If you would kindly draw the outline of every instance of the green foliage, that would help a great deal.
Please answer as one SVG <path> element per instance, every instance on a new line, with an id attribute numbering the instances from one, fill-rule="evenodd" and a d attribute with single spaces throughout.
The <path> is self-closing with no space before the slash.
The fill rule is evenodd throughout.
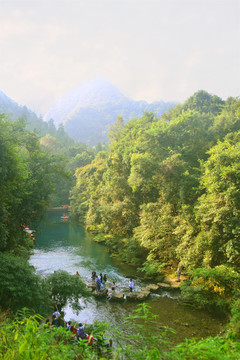
<path id="1" fill-rule="evenodd" d="M 56 176 L 60 177 L 63 171 L 58 158 L 45 152 L 39 144 L 39 140 L 35 134 L 26 131 L 23 121 L 17 121 L 13 123 L 0 116 L 0 125 L 1 129 L 0 140 L 0 192 L 1 196 L 0 211 L 0 232 L 1 236 L 0 251 L 14 251 L 19 254 L 19 248 L 26 247 L 26 235 L 23 230 L 25 226 L 28 226 L 41 217 L 45 212 L 50 200 L 50 195 L 54 189 L 53 181 Z"/>
<path id="2" fill-rule="evenodd" d="M 44 324 L 40 324 L 44 319 L 38 315 L 19 317 L 12 321 L 4 316 L 1 316 L 0 329 L 0 357 L 7 360 L 14 359 L 60 359 L 81 359 L 85 360 L 110 359 L 114 358 L 117 359 L 177 360 L 181 359 L 192 360 L 198 359 L 227 360 L 235 360 L 239 359 L 240 353 L 240 344 L 231 335 L 223 336 L 209 337 L 205 339 L 194 339 L 188 340 L 176 346 L 171 345 L 168 339 L 168 334 L 175 331 L 162 326 L 156 316 L 152 314 L 147 304 L 141 304 L 134 312 L 124 319 L 124 322 L 114 329 L 108 324 L 96 322 L 88 327 L 87 331 L 94 336 L 94 346 L 89 346 L 85 340 L 76 341 L 71 339 L 72 335 L 66 328 L 49 327 Z M 114 347 L 106 351 L 106 347 L 104 345 L 109 337 L 113 340 Z"/>
<path id="3" fill-rule="evenodd" d="M 216 95 L 212 95 L 203 90 L 200 90 L 188 99 L 185 103 L 185 108 L 187 108 L 194 109 L 203 113 L 214 113 L 212 114 L 217 115 L 221 112 L 224 105 L 224 101 Z"/>
<path id="4" fill-rule="evenodd" d="M 239 242 L 240 228 L 240 132 L 229 134 L 223 141 L 219 143 L 209 151 L 210 157 L 204 164 L 204 171 L 202 179 L 202 184 L 206 192 L 199 198 L 199 202 L 196 207 L 196 218 L 199 223 L 200 231 L 195 243 L 200 248 L 199 244 L 201 242 L 202 262 L 208 266 L 212 266 L 227 262 L 236 267 L 240 267 L 240 246 Z"/>
<path id="5" fill-rule="evenodd" d="M 73 309 L 78 310 L 80 309 L 79 298 L 83 297 L 85 298 L 89 296 L 90 294 L 85 284 L 78 276 L 69 274 L 67 271 L 59 270 L 47 276 L 47 283 L 51 289 L 51 293 L 53 300 L 60 311 L 67 303 L 67 302 L 71 305 Z"/>
<path id="6" fill-rule="evenodd" d="M 206 360 L 238 360 L 240 357 L 240 343 L 235 341 L 218 336 L 214 337 L 215 338 L 209 337 L 206 339 L 198 340 L 196 339 L 186 340 L 185 343 L 179 345 L 168 353 L 166 355 L 166 359 L 173 360 L 177 360 L 181 359 L 188 360 L 193 360 L 197 359 Z"/>
<path id="7" fill-rule="evenodd" d="M 237 338 L 239 341 L 240 337 L 240 299 L 239 297 L 231 303 L 231 318 L 229 324 L 229 333 L 228 333 L 231 338 Z"/>
<path id="8" fill-rule="evenodd" d="M 0 336 L 1 340 L 0 345 L 0 355 L 2 359 L 10 360 L 13 359 L 59 359 L 76 359 L 76 357 L 82 358 L 82 354 L 84 353 L 84 359 L 97 359 L 92 353 L 88 345 L 84 342 L 73 342 L 71 339 L 72 334 L 64 328 L 53 327 L 49 328 L 44 325 L 39 325 L 39 321 L 44 319 L 36 315 L 29 318 L 25 318 L 11 322 L 5 321 L 7 322 L 1 324 L 0 329 Z"/>
<path id="9" fill-rule="evenodd" d="M 27 261 L 10 254 L 4 254 L 0 253 L 0 275 L 1 281 L 0 302 L 0 306 L 5 309 L 9 308 L 15 311 L 23 307 L 26 307 L 42 314 L 46 314 L 51 309 L 50 292 L 48 287 L 40 276 L 36 275 L 33 267 L 29 265 Z"/>
<path id="10" fill-rule="evenodd" d="M 84 224 L 89 231 L 109 235 L 107 243 L 110 250 L 127 261 L 126 250 L 132 244 L 130 238 L 139 243 L 139 253 L 143 253 L 141 247 L 145 250 L 144 256 L 135 257 L 139 266 L 149 274 L 169 266 L 176 267 L 180 263 L 183 268 L 191 270 L 197 267 L 213 267 L 227 262 L 236 268 L 240 266 L 239 231 L 239 193 L 239 154 L 240 104 L 239 100 L 231 98 L 225 102 L 218 97 L 201 90 L 195 94 L 182 105 L 178 105 L 159 119 L 152 113 L 146 113 L 141 117 L 125 123 L 120 116 L 111 128 L 109 134 L 110 140 L 109 149 L 98 154 L 92 162 L 76 171 L 76 184 L 71 193 L 71 204 L 74 217 Z"/>
<path id="11" fill-rule="evenodd" d="M 150 274 L 155 271 L 157 272 L 161 272 L 161 263 L 171 264 L 176 257 L 175 251 L 176 243 L 176 239 L 173 233 L 174 228 L 175 228 L 173 212 L 170 204 L 150 203 L 141 207 L 142 210 L 141 215 L 141 222 L 139 227 L 135 228 L 134 234 L 136 239 L 142 246 L 148 250 L 148 256 L 144 268 Z"/>
<path id="12" fill-rule="evenodd" d="M 182 295 L 184 300 L 192 304 L 203 307 L 208 308 L 217 308 L 223 310 L 229 310 L 231 302 L 239 296 L 240 290 L 240 277 L 239 273 L 235 271 L 231 266 L 220 265 L 213 268 L 208 269 L 204 268 L 199 268 L 194 270 L 190 279 L 186 281 L 181 284 Z"/>

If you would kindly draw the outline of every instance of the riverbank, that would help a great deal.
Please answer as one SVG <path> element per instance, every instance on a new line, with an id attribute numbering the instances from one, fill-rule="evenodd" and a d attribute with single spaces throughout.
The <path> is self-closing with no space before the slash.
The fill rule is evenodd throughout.
<path id="1" fill-rule="evenodd" d="M 82 279 L 86 283 L 91 283 L 91 274 L 94 268 L 97 274 L 106 274 L 110 285 L 114 280 L 116 283 L 116 292 L 129 294 L 128 286 L 129 278 L 133 278 L 134 284 L 134 290 L 137 292 L 151 284 L 163 283 L 162 288 L 149 294 L 151 295 L 144 301 L 152 308 L 152 312 L 159 317 L 159 321 L 161 325 L 170 327 L 176 330 L 177 335 L 175 341 L 184 341 L 184 338 L 191 338 L 193 333 L 200 337 L 213 336 L 217 335 L 223 328 L 223 322 L 219 316 L 210 314 L 205 311 L 184 306 L 180 300 L 179 289 L 179 284 L 174 273 L 168 278 L 167 274 L 163 277 L 161 281 L 148 279 L 143 280 L 136 275 L 135 268 L 124 264 L 120 264 L 119 260 L 111 257 L 104 245 L 94 242 L 91 236 L 78 224 L 71 221 L 63 222 L 61 219 L 61 211 L 57 210 L 50 210 L 39 226 L 34 247 L 34 253 L 30 259 L 30 264 L 36 268 L 38 274 L 44 276 L 52 273 L 58 270 L 64 270 L 73 275 L 78 271 Z M 133 312 L 140 301 L 123 301 L 119 302 L 92 297 L 89 301 L 80 300 L 81 309 L 77 314 L 69 304 L 64 310 L 66 321 L 71 320 L 81 322 L 87 320 L 89 324 L 93 324 L 95 321 L 110 322 L 112 327 L 117 327 L 122 322 L 124 318 Z"/>
<path id="2" fill-rule="evenodd" d="M 70 211 L 71 209 L 72 208 L 68 205 L 63 205 L 65 206 L 54 207 L 48 208 L 47 211 L 61 210 L 66 211 Z"/>

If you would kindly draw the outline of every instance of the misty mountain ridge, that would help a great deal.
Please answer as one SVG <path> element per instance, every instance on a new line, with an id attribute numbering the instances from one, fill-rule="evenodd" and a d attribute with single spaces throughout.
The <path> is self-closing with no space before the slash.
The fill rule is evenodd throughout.
<path id="1" fill-rule="evenodd" d="M 24 121 L 25 119 L 27 125 L 27 129 L 32 130 L 36 129 L 39 133 L 41 135 L 45 134 L 47 130 L 48 126 L 46 122 L 44 122 L 42 118 L 38 117 L 38 115 L 27 107 L 26 105 L 22 106 L 20 105 L 15 101 L 6 95 L 4 92 L 0 90 L 0 113 L 6 115 L 10 120 L 14 121 L 20 118 L 24 118 Z"/>
<path id="2" fill-rule="evenodd" d="M 149 104 L 145 101 L 134 101 L 126 96 L 110 82 L 104 79 L 98 78 L 84 82 L 61 98 L 44 116 L 45 121 L 52 119 L 56 125 L 63 123 L 66 131 L 74 140 L 83 142 L 89 145 L 96 145 L 99 141 L 104 142 L 108 141 L 107 133 L 110 125 L 116 121 L 118 115 L 122 116 L 125 121 L 142 116 L 145 111 L 153 111 L 158 116 L 176 104 L 172 102 L 166 102 L 160 101 Z"/>
<path id="3" fill-rule="evenodd" d="M 55 126 L 51 121 L 47 122 L 45 121 L 34 112 L 27 107 L 26 105 L 22 106 L 15 101 L 9 97 L 2 91 L 0 89 L 0 114 L 4 115 L 9 120 L 14 122 L 19 119 L 23 119 L 25 121 L 27 130 L 36 132 L 37 136 L 44 137 L 49 134 L 51 137 L 55 138 L 56 142 L 55 146 L 62 147 L 62 148 L 66 146 L 74 143 L 73 139 L 71 139 L 65 131 L 60 127 L 57 130 Z"/>
<path id="4" fill-rule="evenodd" d="M 54 136 L 59 136 L 61 132 L 53 128 L 52 120 L 54 120 L 55 127 L 64 124 L 64 129 L 69 136 L 73 139 L 91 146 L 95 145 L 99 142 L 108 142 L 108 137 L 107 135 L 109 126 L 116 121 L 118 115 L 122 116 L 125 122 L 132 119 L 141 117 L 145 111 L 152 111 L 158 116 L 176 104 L 174 103 L 160 101 L 149 104 L 145 101 L 135 101 L 127 97 L 111 83 L 103 79 L 99 78 L 84 82 L 61 98 L 44 116 L 44 120 L 26 106 L 22 106 L 13 100 L 0 90 L 0 113 L 4 113 L 8 118 L 14 121 L 22 117 L 26 120 L 28 130 L 36 130 L 40 136 L 44 136 L 48 133 Z"/>

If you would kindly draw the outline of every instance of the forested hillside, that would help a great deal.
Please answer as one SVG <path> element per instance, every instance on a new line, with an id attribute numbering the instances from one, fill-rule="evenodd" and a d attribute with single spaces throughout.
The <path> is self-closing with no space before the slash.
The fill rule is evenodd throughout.
<path id="1" fill-rule="evenodd" d="M 45 277 L 38 275 L 28 261 L 33 244 L 24 227 L 38 221 L 53 201 L 53 193 L 64 191 L 67 199 L 69 187 L 73 185 L 72 174 L 75 170 L 76 183 L 71 192 L 71 214 L 91 232 L 97 241 L 104 241 L 111 252 L 123 261 L 137 265 L 140 274 L 157 280 L 176 271 L 177 265 L 185 274 L 185 280 L 180 284 L 182 300 L 209 309 L 219 310 L 231 316 L 226 333 L 200 340 L 194 338 L 176 346 L 170 343 L 166 336 L 168 329 L 161 325 L 161 334 L 155 334 L 155 329 L 159 328 L 159 323 L 146 304 L 142 304 L 124 320 L 125 332 L 121 328 L 113 329 L 105 323 L 94 322 L 93 335 L 104 343 L 104 333 L 107 329 L 118 346 L 105 357 L 152 359 L 239 359 L 240 317 L 239 233 L 240 225 L 240 99 L 230 98 L 224 101 L 201 90 L 185 102 L 159 118 L 152 113 L 146 113 L 140 118 L 125 123 L 121 117 L 114 123 L 109 134 L 110 141 L 109 148 L 100 144 L 94 149 L 82 144 L 64 147 L 50 146 L 55 143 L 49 134 L 41 138 L 25 128 L 23 119 L 13 121 L 0 114 L 0 154 L 0 276 L 1 280 L 0 303 L 0 354 L 6 359 L 31 357 L 36 358 L 69 358 L 97 359 L 102 358 L 105 346 L 93 347 L 83 340 L 75 341 L 66 329 L 39 323 L 45 319 L 36 313 L 45 316 L 52 312 L 57 300 L 60 310 L 69 305 L 79 310 L 79 297 L 85 299 L 90 295 L 87 287 L 79 277 L 60 270 Z M 154 329 L 148 333 L 149 325 Z"/>
<path id="2" fill-rule="evenodd" d="M 109 150 L 100 152 L 91 164 L 79 168 L 76 172 L 77 183 L 72 192 L 72 213 L 90 231 L 94 233 L 98 241 L 105 241 L 111 252 L 116 254 L 126 261 L 136 264 L 145 275 L 160 274 L 167 269 L 175 270 L 179 266 L 187 272 L 199 267 L 212 268 L 226 263 L 236 270 L 240 267 L 240 249 L 239 245 L 240 225 L 240 186 L 240 99 L 229 98 L 225 101 L 204 91 L 198 91 L 182 105 L 178 105 L 159 119 L 152 113 L 146 113 L 140 118 L 125 123 L 120 116 L 109 132 L 110 143 Z"/>
<path id="3" fill-rule="evenodd" d="M 159 116 L 168 109 L 175 105 L 171 102 L 158 101 L 149 104 L 145 101 L 135 101 L 127 97 L 123 93 L 107 80 L 97 78 L 85 82 L 65 95 L 45 114 L 44 119 L 48 121 L 53 118 L 56 125 L 63 124 L 66 131 L 74 140 L 82 142 L 90 146 L 95 146 L 99 141 L 104 143 L 108 141 L 107 133 L 110 125 L 115 122 L 118 115 L 122 116 L 125 122 L 131 119 L 139 117 L 143 115 L 144 111 L 152 111 Z"/>
<path id="4" fill-rule="evenodd" d="M 21 106 L 16 102 L 6 95 L 0 90 L 0 113 L 6 116 L 10 120 L 15 121 L 21 118 L 26 124 L 26 128 L 30 131 L 34 131 L 40 136 L 47 136 L 43 143 L 53 146 L 53 141 L 55 147 L 59 149 L 64 146 L 74 144 L 74 140 L 70 138 L 64 130 L 63 126 L 61 126 L 57 129 L 52 119 L 47 122 L 37 115 L 26 106 Z"/>
<path id="5" fill-rule="evenodd" d="M 19 106 L 16 102 L 0 91 L 0 120 L 7 123 L 7 128 L 12 126 L 15 130 L 12 133 L 12 141 L 18 143 L 18 141 L 14 138 L 19 136 L 18 131 L 24 131 L 26 137 L 34 137 L 37 151 L 38 147 L 53 157 L 57 155 L 59 163 L 61 162 L 66 171 L 63 176 L 53 176 L 52 179 L 53 190 L 49 195 L 49 205 L 54 206 L 58 206 L 69 202 L 69 192 L 74 183 L 73 174 L 77 167 L 88 164 L 94 157 L 96 152 L 103 148 L 104 146 L 99 144 L 93 149 L 84 144 L 75 141 L 65 132 L 63 125 L 59 125 L 57 129 L 52 119 L 47 122 L 37 115 L 25 106 Z"/>

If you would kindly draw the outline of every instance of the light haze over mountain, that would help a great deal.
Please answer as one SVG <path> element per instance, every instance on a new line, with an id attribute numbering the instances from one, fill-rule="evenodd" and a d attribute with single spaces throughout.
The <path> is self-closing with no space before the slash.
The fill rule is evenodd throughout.
<path id="1" fill-rule="evenodd" d="M 108 141 L 107 135 L 108 127 L 116 120 L 118 115 L 122 115 L 124 122 L 143 115 L 144 111 L 152 111 L 159 116 L 171 107 L 176 103 L 170 102 L 158 101 L 150 104 L 145 101 L 134 101 L 126 96 L 110 82 L 101 78 L 97 78 L 84 82 L 61 98 L 44 116 L 44 120 L 48 121 L 52 118 L 57 126 L 63 123 L 66 131 L 73 139 L 86 143 L 90 145 L 94 145 L 99 141 L 105 142 Z"/>

